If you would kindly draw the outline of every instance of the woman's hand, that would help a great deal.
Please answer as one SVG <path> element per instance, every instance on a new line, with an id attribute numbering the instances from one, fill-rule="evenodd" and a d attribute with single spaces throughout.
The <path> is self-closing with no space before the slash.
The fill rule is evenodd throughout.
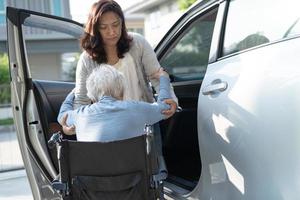
<path id="1" fill-rule="evenodd" d="M 168 73 L 163 69 L 165 68 L 160 67 L 157 72 L 154 73 L 150 75 L 150 79 L 151 78 L 159 80 L 160 76 L 169 76 Z"/>
<path id="2" fill-rule="evenodd" d="M 64 115 L 66 116 L 63 116 L 61 123 L 61 126 L 62 124 L 64 134 L 68 135 L 72 135 L 76 134 L 75 131 L 75 127 L 74 125 L 70 126 L 67 126 L 66 122 L 67 120 L 68 114 Z"/>
<path id="3" fill-rule="evenodd" d="M 164 102 L 169 105 L 170 105 L 170 109 L 168 110 L 166 110 L 162 111 L 162 115 L 163 113 L 166 117 L 166 119 L 171 117 L 176 111 L 177 107 L 177 103 L 172 99 L 165 99 Z"/>

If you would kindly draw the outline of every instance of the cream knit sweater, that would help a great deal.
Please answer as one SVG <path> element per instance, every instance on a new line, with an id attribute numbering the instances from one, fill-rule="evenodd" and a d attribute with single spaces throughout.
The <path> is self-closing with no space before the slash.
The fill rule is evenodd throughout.
<path id="1" fill-rule="evenodd" d="M 156 79 L 151 79 L 149 76 L 155 72 L 161 67 L 158 61 L 155 53 L 149 43 L 140 35 L 136 33 L 129 33 L 130 36 L 132 36 L 133 40 L 125 62 L 128 62 L 128 59 L 132 58 L 132 61 L 129 61 L 129 63 L 133 62 L 135 69 L 135 73 L 131 74 L 134 78 L 133 82 L 127 82 L 127 89 L 139 90 L 139 92 L 129 92 L 129 97 L 125 95 L 126 99 L 138 100 L 143 101 L 149 102 L 153 102 L 153 97 L 151 88 L 149 86 L 149 80 L 152 86 L 154 86 L 155 90 L 159 92 L 159 83 Z M 94 68 L 99 67 L 98 63 L 92 60 L 92 59 L 85 50 L 81 55 L 78 62 L 76 72 L 75 98 L 74 103 L 74 108 L 78 108 L 80 105 L 84 105 L 92 103 L 87 96 L 86 81 L 88 76 L 90 75 Z M 171 88 L 171 94 L 172 98 L 178 103 L 177 97 L 176 97 L 172 87 Z M 130 88 L 133 83 L 135 86 L 134 88 Z M 124 73 L 125 77 L 130 73 Z M 129 70 L 134 70 L 134 68 L 130 67 Z M 130 77 L 126 77 L 127 80 L 130 80 Z M 136 94 L 132 96 L 130 94 Z"/>

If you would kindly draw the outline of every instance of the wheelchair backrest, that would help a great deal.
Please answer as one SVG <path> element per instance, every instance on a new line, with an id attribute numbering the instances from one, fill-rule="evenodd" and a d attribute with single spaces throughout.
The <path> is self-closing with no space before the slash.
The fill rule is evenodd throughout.
<path id="1" fill-rule="evenodd" d="M 67 183 L 70 193 L 71 199 L 123 199 L 135 199 L 140 200 L 155 199 L 155 189 L 151 187 L 152 172 L 149 155 L 147 154 L 146 145 L 146 134 L 138 137 L 119 141 L 103 143 L 101 142 L 83 142 L 64 140 L 60 142 L 58 146 L 59 154 L 60 181 L 63 183 Z"/>

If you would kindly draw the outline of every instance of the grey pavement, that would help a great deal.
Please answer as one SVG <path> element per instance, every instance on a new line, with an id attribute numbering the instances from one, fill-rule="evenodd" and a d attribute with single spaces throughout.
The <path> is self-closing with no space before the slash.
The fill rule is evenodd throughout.
<path id="1" fill-rule="evenodd" d="M 19 170 L 7 172 L 0 172 L 0 200 L 33 200 L 33 198 L 27 177 L 24 168 L 23 170 Z"/>
<path id="2" fill-rule="evenodd" d="M 12 108 L 10 107 L 3 107 L 5 108 L 1 107 L 0 108 L 0 119 L 12 118 L 13 114 L 12 113 Z"/>
<path id="3" fill-rule="evenodd" d="M 0 172 L 4 170 L 16 169 L 17 168 L 23 167 L 23 163 L 21 155 L 18 144 L 17 138 L 13 128 L 6 127 L 2 126 L 0 126 Z"/>
<path id="4" fill-rule="evenodd" d="M 23 163 L 17 140 L 16 134 L 13 126 L 0 126 L 0 200 L 33 200 L 33 198 L 27 177 L 24 169 L 19 170 L 23 167 Z M 18 170 L 11 170 L 13 169 L 20 169 Z"/>

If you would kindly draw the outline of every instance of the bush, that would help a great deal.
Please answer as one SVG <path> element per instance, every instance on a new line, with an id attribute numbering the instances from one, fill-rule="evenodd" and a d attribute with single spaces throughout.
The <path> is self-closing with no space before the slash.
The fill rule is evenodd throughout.
<path id="1" fill-rule="evenodd" d="M 8 58 L 7 54 L 0 54 L 0 104 L 8 104 L 10 103 L 11 95 L 9 83 L 10 82 L 9 73 L 9 69 Z"/>
<path id="2" fill-rule="evenodd" d="M 7 118 L 3 119 L 0 119 L 0 124 L 1 126 L 6 125 L 12 125 L 14 122 L 12 118 Z"/>
<path id="3" fill-rule="evenodd" d="M 8 84 L 0 84 L 0 106 L 2 105 L 6 105 L 10 104 L 11 100 L 11 96 L 10 85 Z"/>
<path id="4" fill-rule="evenodd" d="M 9 84 L 10 79 L 9 78 L 9 69 L 8 58 L 7 54 L 0 54 L 0 84 Z"/>

